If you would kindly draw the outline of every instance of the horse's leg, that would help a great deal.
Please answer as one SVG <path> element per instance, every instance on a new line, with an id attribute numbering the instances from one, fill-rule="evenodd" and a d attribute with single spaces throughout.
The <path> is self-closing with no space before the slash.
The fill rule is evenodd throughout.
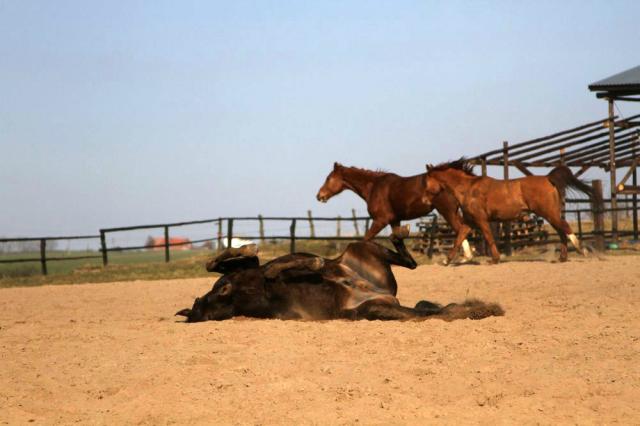
<path id="1" fill-rule="evenodd" d="M 223 262 L 229 259 L 243 257 L 253 257 L 257 256 L 258 248 L 256 244 L 247 244 L 249 245 L 244 245 L 238 248 L 231 247 L 227 248 L 216 256 L 216 257 L 207 261 L 206 266 L 207 271 L 212 272 L 216 271 L 217 267 Z"/>
<path id="2" fill-rule="evenodd" d="M 497 248 L 490 225 L 488 219 L 485 218 L 481 220 L 476 220 L 476 224 L 481 231 L 490 249 L 492 258 L 492 262 L 495 264 L 499 263 L 500 259 L 500 254 Z"/>
<path id="3" fill-rule="evenodd" d="M 588 252 L 586 248 L 583 248 L 579 240 L 572 230 L 569 224 L 562 218 L 560 222 L 562 228 L 567 235 L 569 240 L 575 248 L 577 252 L 584 256 L 588 256 Z"/>
<path id="4" fill-rule="evenodd" d="M 392 243 L 396 249 L 398 253 L 402 257 L 406 260 L 408 264 L 410 269 L 414 269 L 417 267 L 417 263 L 411 255 L 405 246 L 403 238 L 409 237 L 409 225 L 401 226 L 399 222 L 395 222 L 391 224 L 392 229 L 392 233 L 390 239 Z"/>
<path id="5" fill-rule="evenodd" d="M 360 320 L 364 319 L 369 320 L 406 320 L 422 316 L 419 312 L 413 309 L 390 303 L 377 300 L 371 300 L 363 303 L 354 309 L 343 311 L 341 317 L 356 320 Z"/>
<path id="6" fill-rule="evenodd" d="M 448 206 L 438 209 L 445 219 L 451 226 L 458 235 L 462 227 L 466 226 L 458 213 L 458 209 L 457 202 L 452 206 Z M 465 261 L 470 261 L 473 257 L 473 256 L 468 240 L 465 238 L 462 242 L 462 247 L 464 255 Z"/>
<path id="7" fill-rule="evenodd" d="M 367 231 L 364 237 L 364 241 L 369 241 L 373 239 L 388 223 L 388 222 L 378 220 L 374 218 L 370 228 Z"/>
<path id="8" fill-rule="evenodd" d="M 471 229 L 467 224 L 461 223 L 457 233 L 456 239 L 453 246 L 448 255 L 444 263 L 446 265 L 450 264 L 456 257 L 460 247 L 463 242 L 466 242 L 466 236 L 470 233 Z"/>
<path id="9" fill-rule="evenodd" d="M 324 265 L 324 260 L 320 257 L 307 257 L 305 258 L 299 258 L 284 262 L 275 262 L 265 266 L 263 273 L 266 278 L 270 279 L 274 279 L 284 271 L 293 269 L 308 270 L 312 272 L 318 272 Z"/>
<path id="10" fill-rule="evenodd" d="M 560 238 L 560 262 L 564 262 L 567 261 L 568 257 L 567 249 L 568 235 L 573 235 L 573 238 L 577 239 L 573 234 L 571 229 L 568 224 L 561 218 L 559 210 L 558 210 L 557 214 L 550 214 L 546 216 L 539 214 L 541 216 L 545 218 L 556 231 Z"/>

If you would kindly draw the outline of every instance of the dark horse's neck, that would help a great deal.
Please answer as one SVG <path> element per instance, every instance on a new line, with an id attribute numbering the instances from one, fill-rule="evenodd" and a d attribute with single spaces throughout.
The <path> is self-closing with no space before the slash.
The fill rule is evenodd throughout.
<path id="1" fill-rule="evenodd" d="M 346 187 L 357 194 L 367 202 L 370 195 L 374 180 L 379 177 L 388 174 L 387 172 L 374 171 L 352 167 L 344 167 L 342 173 L 343 181 Z"/>

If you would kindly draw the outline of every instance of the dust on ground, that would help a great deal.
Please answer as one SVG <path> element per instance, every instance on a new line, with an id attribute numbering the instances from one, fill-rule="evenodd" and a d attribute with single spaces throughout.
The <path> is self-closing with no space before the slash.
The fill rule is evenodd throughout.
<path id="1" fill-rule="evenodd" d="M 422 299 L 446 303 L 473 297 L 503 305 L 507 315 L 478 321 L 372 322 L 327 321 L 323 322 L 240 319 L 184 325 L 173 313 L 189 305 L 212 286 L 212 278 L 4 289 L 0 293 L 0 424 L 88 424 L 302 424 L 549 423 L 640 423 L 640 256 L 624 256 L 584 259 L 572 257 L 570 263 L 510 262 L 495 266 L 473 265 L 456 267 L 422 266 L 413 271 L 396 268 L 401 303 L 411 306 Z"/>

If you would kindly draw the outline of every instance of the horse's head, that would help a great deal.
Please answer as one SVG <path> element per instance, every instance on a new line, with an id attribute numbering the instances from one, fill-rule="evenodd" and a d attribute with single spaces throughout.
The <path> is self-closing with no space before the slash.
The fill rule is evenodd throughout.
<path id="1" fill-rule="evenodd" d="M 325 182 L 318 192 L 316 197 L 318 201 L 322 202 L 326 202 L 332 197 L 342 192 L 345 188 L 342 171 L 343 167 L 340 163 L 334 162 L 334 167 L 330 174 L 326 178 Z"/>
<path id="2" fill-rule="evenodd" d="M 191 309 L 187 308 L 179 311 L 174 315 L 181 316 L 185 316 L 188 322 L 198 322 L 210 320 L 223 320 L 231 318 L 234 314 L 233 296 L 234 288 L 234 279 L 237 275 L 228 275 L 220 278 L 215 284 L 212 290 L 201 298 L 196 298 Z"/>
<path id="3" fill-rule="evenodd" d="M 427 172 L 424 176 L 424 181 L 423 186 L 424 190 L 423 193 L 422 200 L 424 204 L 432 205 L 433 198 L 437 196 L 444 188 L 442 184 L 435 175 L 437 175 L 437 172 L 431 164 L 426 165 Z"/>

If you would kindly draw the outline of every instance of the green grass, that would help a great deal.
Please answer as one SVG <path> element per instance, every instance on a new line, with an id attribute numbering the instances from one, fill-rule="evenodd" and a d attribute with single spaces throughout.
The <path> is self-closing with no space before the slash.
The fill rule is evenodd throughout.
<path id="1" fill-rule="evenodd" d="M 26 263 L 8 264 L 0 264 L 0 287 L 33 286 L 57 284 L 72 284 L 143 280 L 150 280 L 207 277 L 214 278 L 218 275 L 208 273 L 204 266 L 207 260 L 216 254 L 207 250 L 187 250 L 185 251 L 172 251 L 170 263 L 164 262 L 164 251 L 130 251 L 109 253 L 109 264 L 106 268 L 102 266 L 102 258 L 79 260 L 57 261 L 48 262 L 48 276 L 42 276 L 39 261 Z M 334 242 L 322 241 L 296 241 L 296 251 L 313 253 L 325 257 L 331 258 L 342 252 L 347 245 L 347 241 Z M 518 251 L 504 261 L 547 261 L 557 258 L 557 253 L 548 253 L 554 249 L 553 244 Z M 264 262 L 289 252 L 289 242 L 266 242 L 260 246 L 260 259 Z M 608 250 L 607 255 L 621 255 L 638 254 L 640 247 L 637 243 L 629 246 L 621 245 L 621 250 Z M 440 260 L 444 254 L 437 254 L 432 261 L 425 254 L 412 253 L 419 264 L 431 264 Z M 99 255 L 99 252 L 48 252 L 46 256 L 66 256 Z M 0 254 L 0 259 L 38 257 L 40 253 Z M 482 263 L 489 261 L 487 257 L 477 257 L 475 262 Z M 380 241 L 385 245 L 389 245 L 388 241 Z"/>

